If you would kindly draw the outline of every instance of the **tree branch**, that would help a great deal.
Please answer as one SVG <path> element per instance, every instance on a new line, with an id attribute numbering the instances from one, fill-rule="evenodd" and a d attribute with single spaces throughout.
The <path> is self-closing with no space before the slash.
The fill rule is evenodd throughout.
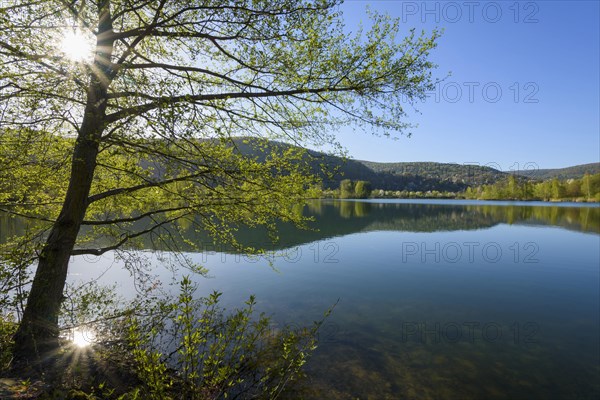
<path id="1" fill-rule="evenodd" d="M 103 248 L 95 249 L 75 249 L 71 251 L 71 255 L 73 256 L 90 254 L 91 255 L 100 256 L 106 253 L 106 252 L 118 249 L 130 240 L 148 233 L 152 232 L 160 227 L 175 221 L 192 213 L 190 212 L 161 222 L 156 224 L 150 228 L 127 235 L 124 236 L 121 240 L 114 244 Z"/>
<path id="2" fill-rule="evenodd" d="M 166 212 L 179 211 L 192 208 L 189 206 L 183 206 L 179 207 L 168 208 L 157 210 L 153 210 L 139 215 L 134 217 L 123 218 L 110 220 L 99 221 L 83 220 L 82 225 L 94 226 L 116 224 L 121 223 L 134 222 L 153 215 Z"/>
<path id="3" fill-rule="evenodd" d="M 76 78 L 70 74 L 68 72 L 55 67 L 42 60 L 48 58 L 46 55 L 35 55 L 29 54 L 19 50 L 13 46 L 5 42 L 0 41 L 0 47 L 5 49 L 9 51 L 7 55 L 11 56 L 15 56 L 25 60 L 32 61 L 62 76 L 71 79 L 82 88 L 85 88 L 85 84 L 80 79 Z"/>
<path id="4" fill-rule="evenodd" d="M 243 87 L 264 90 L 269 90 L 266 88 L 261 86 L 255 85 L 237 80 L 230 77 L 207 69 L 196 67 L 187 66 L 153 62 L 147 62 L 149 63 L 125 64 L 121 65 L 120 68 L 125 69 L 148 69 L 159 68 L 168 71 L 170 70 L 188 72 L 196 72 L 201 73 L 215 77 Z M 108 97 L 113 98 L 118 97 L 114 95 Z"/>
<path id="5" fill-rule="evenodd" d="M 149 181 L 146 183 L 138 185 L 125 188 L 117 188 L 93 195 L 88 197 L 88 204 L 113 196 L 126 193 L 131 193 L 140 190 L 148 188 L 161 186 L 176 182 L 184 181 L 192 179 L 198 177 L 202 175 L 207 174 L 207 171 L 203 171 L 198 173 L 181 177 L 175 178 L 159 181 Z"/>
<path id="6" fill-rule="evenodd" d="M 9 210 L 4 208 L 0 208 L 0 212 L 2 212 L 20 217 L 42 221 L 51 223 L 55 223 L 57 221 L 55 220 L 38 216 L 34 216 Z"/>
<path id="7" fill-rule="evenodd" d="M 306 94 L 316 94 L 328 92 L 344 92 L 360 90 L 363 87 L 357 86 L 355 87 L 334 87 L 312 88 L 314 89 L 307 88 L 277 91 L 253 92 L 237 92 L 196 95 L 166 96 L 160 97 L 152 102 L 124 109 L 113 113 L 106 116 L 106 123 L 113 123 L 121 119 L 131 115 L 138 115 L 159 108 L 180 103 L 195 103 L 218 100 L 266 98 L 271 97 L 279 97 Z"/>

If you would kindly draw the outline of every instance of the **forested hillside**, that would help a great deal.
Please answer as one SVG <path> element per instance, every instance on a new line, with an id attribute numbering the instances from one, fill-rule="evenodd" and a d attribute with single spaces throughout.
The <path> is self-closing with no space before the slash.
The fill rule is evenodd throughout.
<path id="1" fill-rule="evenodd" d="M 363 181 L 369 182 L 372 189 L 391 191 L 422 192 L 432 191 L 457 193 L 466 191 L 469 187 L 473 188 L 486 185 L 492 185 L 506 180 L 512 174 L 489 167 L 476 165 L 427 162 L 403 162 L 385 163 L 350 159 L 312 150 L 306 152 L 304 159 L 309 163 L 311 172 L 322 175 L 324 189 L 338 189 L 342 180 Z M 266 161 L 272 153 L 282 153 L 288 150 L 299 150 L 299 148 L 286 143 L 243 137 L 233 139 L 231 146 L 235 147 L 237 152 L 260 161 Z M 519 180 L 542 181 L 555 178 L 562 180 L 582 178 L 586 173 L 592 175 L 600 173 L 600 162 L 559 169 L 546 169 L 522 171 L 515 171 L 516 175 L 520 176 Z M 4 131 L 0 140 L 0 145 L 11 147 L 11 132 Z M 156 175 L 162 175 L 162 169 L 147 160 L 142 160 L 142 168 L 152 167 Z M 61 140 L 55 136 L 53 140 Z"/>
<path id="2" fill-rule="evenodd" d="M 460 192 L 466 190 L 470 186 L 476 186 L 495 183 L 507 177 L 508 174 L 489 167 L 480 166 L 429 162 L 409 162 L 385 163 L 348 159 L 316 151 L 308 151 L 305 159 L 309 161 L 315 173 L 320 173 L 324 166 L 326 172 L 322 175 L 325 189 L 338 189 L 341 181 L 347 179 L 354 181 L 368 181 L 373 189 L 392 190 L 421 191 Z M 246 138 L 239 138 L 234 142 L 239 152 L 261 159 L 267 156 L 270 148 L 288 148 L 292 145 L 277 142 L 268 142 L 268 145 L 260 144 L 256 139 Z"/>
<path id="3" fill-rule="evenodd" d="M 600 163 L 591 163 L 556 169 L 542 169 L 523 171 L 516 171 L 516 174 L 526 177 L 538 180 L 547 180 L 555 178 L 560 180 L 575 179 L 580 178 L 586 174 L 592 175 L 600 173 Z"/>

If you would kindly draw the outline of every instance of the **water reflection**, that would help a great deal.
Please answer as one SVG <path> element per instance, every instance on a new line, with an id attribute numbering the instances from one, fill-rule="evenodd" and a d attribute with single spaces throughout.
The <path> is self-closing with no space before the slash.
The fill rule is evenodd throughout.
<path id="1" fill-rule="evenodd" d="M 318 200 L 311 200 L 303 210 L 305 215 L 315 217 L 308 230 L 300 230 L 289 224 L 277 224 L 279 240 L 274 244 L 265 229 L 257 228 L 238 227 L 236 237 L 240 244 L 247 246 L 264 247 L 274 250 L 281 250 L 316 241 L 361 232 L 383 231 L 424 232 L 457 231 L 483 229 L 502 224 L 533 226 L 555 226 L 578 232 L 600 233 L 600 208 L 596 205 L 591 206 L 539 205 L 501 203 L 439 201 L 432 202 Z M 177 222 L 184 235 L 178 239 L 178 248 L 189 251 L 195 250 L 185 240 L 191 240 L 201 249 L 208 248 L 225 252 L 237 252 L 233 247 L 215 243 L 207 233 L 196 232 L 190 221 Z M 0 212 L 0 243 L 6 243 L 12 236 L 24 234 L 27 229 L 28 221 Z M 159 243 L 154 243 L 149 239 L 144 242 L 144 249 L 170 250 L 161 248 Z M 145 221 L 139 221 L 140 226 L 144 226 Z"/>
<path id="2" fill-rule="evenodd" d="M 305 215 L 315 217 L 315 221 L 310 226 L 312 230 L 299 230 L 292 226 L 280 223 L 278 229 L 279 241 L 275 245 L 275 250 L 293 247 L 320 240 L 362 232 L 382 231 L 425 232 L 458 231 L 483 229 L 502 224 L 534 226 L 555 226 L 574 231 L 600 233 L 600 207 L 536 206 L 503 204 L 485 205 L 454 204 L 454 202 L 424 203 L 377 202 L 332 200 L 312 200 L 305 209 Z M 246 229 L 242 227 L 236 236 L 241 243 L 261 246 L 271 246 L 267 233 L 258 229 Z M 210 239 L 201 236 L 200 240 L 206 241 Z"/>
<path id="3" fill-rule="evenodd" d="M 305 215 L 316 217 L 309 230 L 300 230 L 288 224 L 277 224 L 279 240 L 273 244 L 266 231 L 259 228 L 246 229 L 239 227 L 236 237 L 240 244 L 280 250 L 335 237 L 345 236 L 354 233 L 380 231 L 420 232 L 446 232 L 484 229 L 503 224 L 531 226 L 554 226 L 574 231 L 600 233 L 600 207 L 556 206 L 540 206 L 501 204 L 488 205 L 472 204 L 456 204 L 452 202 L 422 203 L 379 202 L 332 200 L 314 200 L 309 202 L 304 211 Z M 214 249 L 215 245 L 208 236 L 194 233 L 190 230 L 186 233 L 198 243 L 209 245 Z M 235 252 L 234 248 L 219 246 L 219 250 L 225 252 Z"/>

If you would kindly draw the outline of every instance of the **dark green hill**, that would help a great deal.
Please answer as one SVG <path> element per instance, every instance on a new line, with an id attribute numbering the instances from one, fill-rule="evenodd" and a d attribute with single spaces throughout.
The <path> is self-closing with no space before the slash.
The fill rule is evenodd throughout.
<path id="1" fill-rule="evenodd" d="M 392 177 L 392 187 L 379 186 L 375 184 L 373 186 L 380 189 L 393 190 L 425 191 L 429 190 L 448 191 L 463 191 L 469 186 L 476 186 L 494 183 L 507 177 L 507 173 L 488 167 L 473 165 L 427 162 L 410 162 L 382 163 L 366 161 L 359 161 L 380 176 Z"/>
<path id="2" fill-rule="evenodd" d="M 432 190 L 454 192 L 464 191 L 468 186 L 475 186 L 494 183 L 506 177 L 508 174 L 489 167 L 429 162 L 414 162 L 382 163 L 358 160 L 348 159 L 316 151 L 309 151 L 306 157 L 315 173 L 319 173 L 324 165 L 332 175 L 323 177 L 325 187 L 331 189 L 338 188 L 341 179 L 361 180 L 370 181 L 373 188 L 387 190 L 427 191 Z M 236 138 L 234 142 L 235 147 L 243 154 L 262 159 L 268 154 L 269 148 L 276 148 L 281 149 L 292 145 L 279 142 L 270 142 L 265 147 L 265 143 L 251 138 Z"/>
<path id="3" fill-rule="evenodd" d="M 339 183 L 342 179 L 361 180 L 369 181 L 374 189 L 393 190 L 419 191 L 423 192 L 436 190 L 442 192 L 462 192 L 469 186 L 474 187 L 488 184 L 492 184 L 507 178 L 509 174 L 486 166 L 429 162 L 404 162 L 386 163 L 348 159 L 316 151 L 309 151 L 306 157 L 315 173 L 320 173 L 322 165 L 326 167 L 328 171 L 333 172 L 332 176 L 323 178 L 325 188 L 334 189 L 339 187 Z M 545 169 L 522 171 L 515 172 L 524 179 L 539 180 L 551 179 L 555 177 L 562 180 L 580 178 L 586 173 L 592 174 L 600 173 L 600 162 L 559 169 Z M 274 141 L 266 142 L 251 138 L 235 138 L 233 143 L 241 153 L 261 159 L 273 148 L 284 149 L 293 145 Z"/>
<path id="4" fill-rule="evenodd" d="M 600 173 L 600 163 L 591 163 L 556 169 L 542 169 L 526 171 L 517 171 L 516 174 L 536 180 L 547 180 L 557 178 L 560 180 L 573 179 L 579 179 L 587 173 L 591 175 Z"/>

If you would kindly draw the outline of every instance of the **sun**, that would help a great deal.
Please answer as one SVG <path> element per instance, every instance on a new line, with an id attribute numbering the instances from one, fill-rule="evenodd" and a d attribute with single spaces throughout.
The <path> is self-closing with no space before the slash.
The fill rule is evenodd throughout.
<path id="1" fill-rule="evenodd" d="M 86 329 L 77 328 L 72 331 L 72 340 L 73 344 L 80 348 L 88 346 L 93 342 L 95 335 L 90 330 Z"/>
<path id="2" fill-rule="evenodd" d="M 61 38 L 59 47 L 60 51 L 65 57 L 74 62 L 80 62 L 91 61 L 92 55 L 92 41 L 87 38 L 82 32 L 75 30 L 69 30 L 64 32 Z"/>

